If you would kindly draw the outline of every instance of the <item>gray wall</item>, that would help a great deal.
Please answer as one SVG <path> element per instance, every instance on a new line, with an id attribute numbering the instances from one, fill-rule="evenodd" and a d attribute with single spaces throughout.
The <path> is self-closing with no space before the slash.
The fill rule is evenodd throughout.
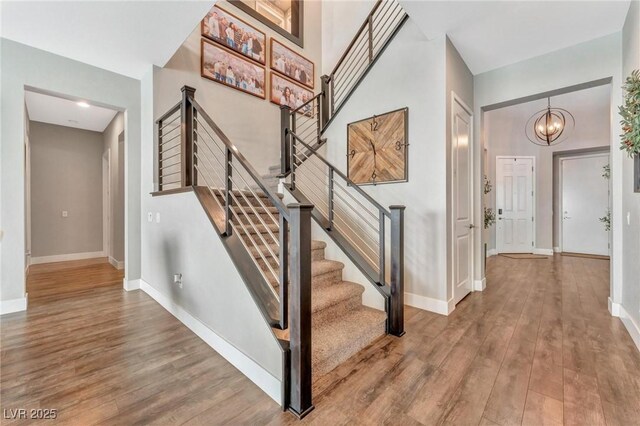
<path id="1" fill-rule="evenodd" d="M 109 256 L 119 262 L 124 261 L 124 156 L 123 141 L 120 140 L 124 130 L 124 114 L 119 112 L 103 132 L 104 151 L 110 150 L 110 186 L 111 202 L 109 207 L 111 220 Z"/>
<path id="2" fill-rule="evenodd" d="M 101 252 L 103 248 L 102 227 L 102 158 L 103 146 L 101 133 L 32 121 L 30 125 L 31 159 L 32 257 L 36 257 L 91 252 Z M 68 217 L 62 217 L 62 211 L 68 211 Z"/>
<path id="3" fill-rule="evenodd" d="M 622 202 L 622 211 L 624 218 L 621 224 L 623 237 L 623 251 L 622 255 L 623 271 L 623 282 L 622 295 L 620 302 L 625 312 L 622 316 L 624 322 L 630 330 L 635 329 L 635 333 L 631 333 L 635 340 L 636 345 L 640 348 L 640 217 L 640 193 L 634 193 L 632 185 L 633 177 L 633 161 L 625 155 L 623 159 Z M 623 78 L 627 77 L 635 69 L 640 69 L 640 5 L 639 1 L 632 1 L 630 9 L 623 29 Z M 619 143 L 619 139 L 615 138 L 614 146 Z M 629 214 L 629 222 L 625 219 Z"/>
<path id="4" fill-rule="evenodd" d="M 127 280 L 140 279 L 140 273 L 140 81 L 94 67 L 2 38 L 0 42 L 0 59 L 2 64 L 1 85 L 2 89 L 1 110 L 2 125 L 1 134 L 2 144 L 0 150 L 1 172 L 0 196 L 3 201 L 0 210 L 0 228 L 4 233 L 0 250 L 0 292 L 2 301 L 25 298 L 25 228 L 24 187 L 21 183 L 25 179 L 24 156 L 24 109 L 25 87 L 31 87 L 58 94 L 64 94 L 77 99 L 86 99 L 114 109 L 125 110 L 127 162 L 127 200 L 126 227 L 127 231 L 125 276 Z"/>

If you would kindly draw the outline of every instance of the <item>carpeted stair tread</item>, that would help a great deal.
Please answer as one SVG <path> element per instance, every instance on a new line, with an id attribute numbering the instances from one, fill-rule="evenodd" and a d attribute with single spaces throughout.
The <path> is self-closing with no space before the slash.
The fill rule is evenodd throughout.
<path id="1" fill-rule="evenodd" d="M 354 297 L 361 297 L 364 291 L 364 287 L 356 283 L 345 281 L 343 281 L 332 286 L 320 287 L 312 289 L 312 312 L 315 314 L 323 310 L 334 306 L 344 302 Z"/>
<path id="2" fill-rule="evenodd" d="M 335 318 L 322 324 L 315 324 L 313 328 L 312 360 L 314 380 L 327 373 L 385 333 L 385 326 L 386 316 L 385 312 L 363 306 L 344 316 Z"/>
<path id="3" fill-rule="evenodd" d="M 340 270 L 344 269 L 344 264 L 340 262 L 331 260 L 324 259 L 322 260 L 313 261 L 311 266 L 312 272 L 312 277 L 316 277 Z"/>

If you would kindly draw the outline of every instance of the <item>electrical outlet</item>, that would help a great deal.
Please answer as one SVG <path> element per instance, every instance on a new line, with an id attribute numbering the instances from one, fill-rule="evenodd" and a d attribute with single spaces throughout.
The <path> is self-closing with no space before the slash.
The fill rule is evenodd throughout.
<path id="1" fill-rule="evenodd" d="M 153 222 L 153 214 L 152 212 L 148 212 L 148 217 L 147 215 L 148 221 L 149 222 Z"/>
<path id="2" fill-rule="evenodd" d="M 158 211 L 156 214 L 156 223 L 160 223 L 160 214 Z"/>
<path id="3" fill-rule="evenodd" d="M 68 218 L 68 211 L 62 211 L 62 217 L 66 218 L 67 216 Z"/>
<path id="4" fill-rule="evenodd" d="M 627 221 L 627 225 L 629 226 L 631 221 L 631 212 L 627 212 L 627 218 L 626 216 Z"/>
<path id="5" fill-rule="evenodd" d="M 182 275 L 181 273 L 177 273 L 175 274 L 174 275 L 174 284 L 178 285 L 181 290 L 183 287 L 182 279 Z"/>

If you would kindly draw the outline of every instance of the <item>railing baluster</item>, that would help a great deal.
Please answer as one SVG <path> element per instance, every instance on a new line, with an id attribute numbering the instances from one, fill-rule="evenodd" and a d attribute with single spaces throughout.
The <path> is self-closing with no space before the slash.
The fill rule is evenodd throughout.
<path id="1" fill-rule="evenodd" d="M 290 168 L 291 174 L 290 183 L 292 190 L 295 190 L 295 179 L 296 161 L 296 148 L 295 139 L 289 135 L 290 157 Z M 291 115 L 291 122 L 292 122 L 291 126 L 294 130 L 296 127 L 296 118 L 295 113 Z"/>
<path id="2" fill-rule="evenodd" d="M 394 205 L 389 207 L 391 214 L 391 228 L 390 237 L 391 249 L 390 253 L 391 267 L 390 287 L 391 293 L 389 311 L 388 313 L 389 317 L 389 333 L 396 336 L 402 336 L 404 333 L 404 214 L 405 206 Z"/>
<path id="3" fill-rule="evenodd" d="M 162 125 L 163 121 L 159 119 L 157 124 L 158 128 L 158 154 L 157 169 L 157 173 L 158 191 L 162 191 L 163 187 L 160 177 L 161 177 L 162 152 L 162 144 L 163 144 L 162 140 L 163 136 L 162 137 L 163 129 Z"/>
<path id="4" fill-rule="evenodd" d="M 225 174 L 225 235 L 229 237 L 232 233 L 231 220 L 231 203 L 232 201 L 231 192 L 233 189 L 232 180 L 231 180 L 233 171 L 232 168 L 232 160 L 233 156 L 230 148 L 226 146 L 225 153 L 226 151 Z"/>
<path id="5" fill-rule="evenodd" d="M 379 285 L 384 286 L 386 281 L 385 272 L 386 261 L 385 248 L 385 216 L 383 211 L 379 210 L 379 230 L 378 228 L 379 236 Z"/>
<path id="6" fill-rule="evenodd" d="M 197 160 L 197 142 L 198 144 L 197 137 L 197 112 L 193 110 L 193 106 L 190 105 L 192 112 L 193 121 L 192 124 L 192 151 L 193 155 L 192 160 L 192 183 L 194 187 L 198 185 Z"/>
<path id="7" fill-rule="evenodd" d="M 290 363 L 291 368 L 290 393 L 290 411 L 300 418 L 308 414 L 314 407 L 312 403 L 312 377 L 311 302 L 311 212 L 314 205 L 306 204 L 289 204 L 288 208 L 290 213 L 290 289 L 289 311 L 290 319 Z"/>
<path id="8" fill-rule="evenodd" d="M 329 169 L 329 188 L 328 197 L 329 201 L 328 210 L 328 216 L 329 224 L 328 229 L 331 230 L 333 229 L 334 211 L 334 170 L 331 166 Z"/>
<path id="9" fill-rule="evenodd" d="M 369 63 L 373 62 L 373 14 L 369 14 L 368 19 L 368 41 L 369 59 Z"/>
<path id="10" fill-rule="evenodd" d="M 324 74 L 321 78 L 321 88 L 323 96 L 319 99 L 320 105 L 320 109 L 321 129 L 325 127 L 330 117 L 329 116 L 330 94 L 329 90 L 330 81 L 330 77 Z"/>

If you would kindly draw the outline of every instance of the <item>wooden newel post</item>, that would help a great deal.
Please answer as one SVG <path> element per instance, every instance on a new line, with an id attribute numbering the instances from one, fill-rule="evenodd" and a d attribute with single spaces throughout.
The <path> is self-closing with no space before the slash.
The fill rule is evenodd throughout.
<path id="1" fill-rule="evenodd" d="M 193 185 L 193 112 L 191 101 L 194 97 L 195 89 L 188 86 L 183 86 L 181 90 L 182 91 L 181 114 L 181 186 L 185 187 Z"/>
<path id="2" fill-rule="evenodd" d="M 280 106 L 281 114 L 281 152 L 280 154 L 281 170 L 280 176 L 283 177 L 287 175 L 291 170 L 290 163 L 290 135 L 288 134 L 288 130 L 291 129 L 291 114 L 289 106 Z"/>
<path id="3" fill-rule="evenodd" d="M 312 397 L 312 364 L 311 282 L 311 212 L 314 206 L 310 204 L 289 204 L 288 208 L 290 213 L 290 267 L 289 308 L 290 352 L 290 381 L 289 410 L 299 418 L 303 417 L 313 410 Z"/>
<path id="4" fill-rule="evenodd" d="M 391 245 L 390 260 L 391 273 L 390 278 L 391 296 L 389 300 L 389 333 L 395 336 L 401 336 L 405 333 L 404 328 L 404 214 L 405 206 L 390 206 L 391 220 L 390 241 Z"/>
<path id="5" fill-rule="evenodd" d="M 323 94 L 320 98 L 320 117 L 321 129 L 324 129 L 330 118 L 330 81 L 330 77 L 324 74 L 321 78 L 321 89 Z"/>

